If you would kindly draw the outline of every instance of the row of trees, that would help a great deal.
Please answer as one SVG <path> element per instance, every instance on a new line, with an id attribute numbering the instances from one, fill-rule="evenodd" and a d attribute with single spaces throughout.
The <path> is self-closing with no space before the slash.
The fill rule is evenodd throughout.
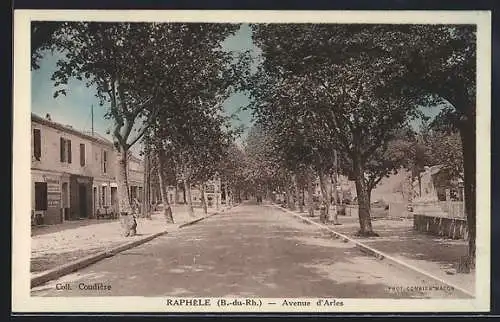
<path id="1" fill-rule="evenodd" d="M 199 184 L 203 191 L 203 183 L 215 175 L 232 146 L 235 132 L 223 112 L 222 103 L 236 88 L 233 84 L 247 71 L 245 55 L 239 56 L 223 50 L 221 43 L 240 28 L 238 24 L 194 24 L 72 22 L 32 22 L 32 69 L 38 68 L 39 61 L 47 50 L 55 51 L 60 57 L 52 77 L 55 88 L 54 98 L 67 92 L 69 81 L 73 78 L 85 81 L 87 86 L 93 88 L 113 125 L 111 133 L 117 157 L 118 208 L 125 236 L 135 235 L 136 225 L 128 192 L 127 167 L 129 149 L 138 142 L 143 141 L 145 155 L 156 168 L 167 222 L 174 222 L 167 195 L 167 185 L 181 180 L 188 195 L 189 211 L 193 216 L 190 193 L 192 185 Z M 229 177 L 231 173 L 220 173 Z"/>
<path id="2" fill-rule="evenodd" d="M 142 140 L 148 157 L 156 162 L 159 169 L 169 169 L 186 187 L 203 182 L 217 172 L 235 197 L 245 190 L 262 194 L 262 187 L 280 186 L 295 192 L 296 199 L 300 200 L 299 187 L 305 187 L 311 197 L 313 176 L 319 176 L 325 204 L 336 204 L 332 190 L 336 172 L 342 171 L 355 181 L 359 205 L 360 235 L 374 236 L 370 216 L 370 192 L 382 178 L 399 167 L 409 157 L 399 143 L 408 137 L 409 122 L 420 115 L 419 106 L 447 105 L 440 116 L 442 126 L 458 130 L 462 144 L 467 219 L 469 227 L 469 258 L 475 258 L 475 81 L 476 42 L 474 26 L 424 25 L 252 24 L 253 40 L 263 51 L 256 73 L 250 74 L 249 55 L 235 56 L 221 49 L 221 42 L 240 28 L 235 24 L 168 24 L 162 23 L 32 22 L 32 67 L 36 69 L 45 49 L 57 50 L 61 57 L 52 78 L 56 87 L 55 96 L 66 93 L 70 78 L 85 80 L 95 91 L 113 124 L 112 134 L 119 170 L 117 174 L 119 210 L 128 234 L 131 209 L 126 174 L 127 155 L 131 146 Z M 254 137 L 250 136 L 244 152 L 234 145 L 228 118 L 224 116 L 221 103 L 238 88 L 246 90 L 252 101 L 251 106 L 258 128 Z M 172 220 L 165 189 L 170 174 L 158 171 L 167 219 Z M 312 202 L 307 200 L 309 212 L 313 213 Z M 262 149 L 255 148 L 260 139 Z M 421 163 L 416 156 L 414 164 Z"/>
<path id="3" fill-rule="evenodd" d="M 439 117 L 443 125 L 453 129 L 461 135 L 467 219 L 469 228 L 469 259 L 475 259 L 475 54 L 475 26 L 412 25 L 256 24 L 252 26 L 254 42 L 262 49 L 262 62 L 255 76 L 247 79 L 246 88 L 252 99 L 251 108 L 258 125 L 272 143 L 267 148 L 274 157 L 274 173 L 281 170 L 287 187 L 296 187 L 302 182 L 310 191 L 312 175 L 317 175 L 320 179 L 324 202 L 330 203 L 332 195 L 326 179 L 333 171 L 342 171 L 355 181 L 359 207 L 360 235 L 375 236 L 370 219 L 370 192 L 380 180 L 409 161 L 421 166 L 420 153 L 408 154 L 416 145 L 410 143 L 413 135 L 409 126 L 411 121 L 421 116 L 421 106 L 446 105 Z"/>

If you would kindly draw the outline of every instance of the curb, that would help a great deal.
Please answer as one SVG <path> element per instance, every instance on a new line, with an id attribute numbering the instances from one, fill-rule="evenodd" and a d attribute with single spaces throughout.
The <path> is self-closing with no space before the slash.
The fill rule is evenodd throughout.
<path id="1" fill-rule="evenodd" d="M 168 233 L 166 230 L 162 232 L 156 233 L 149 236 L 120 245 L 114 248 L 91 255 L 85 257 L 49 270 L 38 274 L 32 277 L 31 278 L 30 288 L 34 288 L 47 282 L 76 271 L 106 258 L 111 257 L 121 252 L 145 243 Z M 231 206 L 220 211 L 194 220 L 180 225 L 179 224 L 178 229 L 192 225 L 205 219 L 219 214 L 237 206 Z"/>
<path id="2" fill-rule="evenodd" d="M 219 211 L 203 217 L 198 218 L 192 221 L 182 224 L 178 226 L 179 229 L 182 228 L 192 225 L 201 221 L 207 219 L 216 215 L 218 215 L 238 206 L 239 204 L 237 205 L 233 205 L 229 207 L 219 210 Z"/>
<path id="3" fill-rule="evenodd" d="M 120 252 L 140 245 L 160 236 L 167 234 L 167 231 L 163 231 L 146 237 L 123 244 L 111 249 L 91 255 L 85 257 L 52 269 L 41 273 L 31 278 L 31 288 L 41 285 L 49 281 L 68 274 L 90 265 L 101 260 L 115 255 Z"/>
<path id="4" fill-rule="evenodd" d="M 309 224 L 313 224 L 324 230 L 327 230 L 333 238 L 340 239 L 345 243 L 350 242 L 354 244 L 357 249 L 366 254 L 374 257 L 380 260 L 385 260 L 394 264 L 411 270 L 427 277 L 435 281 L 453 288 L 453 289 L 470 297 L 475 298 L 475 294 L 453 284 L 405 262 L 399 259 L 393 257 L 373 248 L 342 234 L 335 231 L 329 227 L 311 220 L 285 208 L 273 204 L 271 206 L 290 214 L 299 219 L 303 222 Z"/>
<path id="5" fill-rule="evenodd" d="M 215 213 L 202 217 L 201 217 L 189 222 L 187 222 L 178 226 L 178 228 L 183 228 L 194 224 L 199 222 L 203 220 L 219 214 L 225 211 L 225 209 Z"/>

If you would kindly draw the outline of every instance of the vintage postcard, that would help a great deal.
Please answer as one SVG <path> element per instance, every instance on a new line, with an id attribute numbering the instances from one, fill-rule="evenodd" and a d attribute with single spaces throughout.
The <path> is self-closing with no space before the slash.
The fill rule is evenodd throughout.
<path id="1" fill-rule="evenodd" d="M 490 128 L 491 12 L 483 11 L 268 11 L 15 10 L 14 15 L 14 110 L 12 312 L 305 312 L 488 312 L 490 304 Z"/>

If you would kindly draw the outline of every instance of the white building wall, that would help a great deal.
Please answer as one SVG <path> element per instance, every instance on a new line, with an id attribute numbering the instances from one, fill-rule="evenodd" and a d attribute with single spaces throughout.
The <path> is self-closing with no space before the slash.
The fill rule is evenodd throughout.
<path id="1" fill-rule="evenodd" d="M 112 202 L 112 193 L 111 188 L 117 186 L 115 177 L 116 171 L 116 156 L 112 144 L 94 140 L 72 133 L 70 128 L 66 132 L 64 128 L 60 129 L 61 124 L 55 128 L 43 122 L 32 119 L 31 126 L 31 153 L 32 157 L 31 168 L 32 181 L 31 194 L 31 199 L 32 209 L 35 209 L 35 182 L 44 182 L 47 178 L 60 180 L 61 199 L 63 194 L 62 188 L 64 183 L 67 183 L 69 188 L 69 174 L 93 177 L 92 196 L 92 214 L 96 214 L 94 210 L 102 206 L 111 206 Z M 139 187 L 143 187 L 143 172 L 142 161 L 134 156 L 129 161 L 129 179 L 131 184 Z M 60 141 L 61 137 L 71 141 L 71 163 L 67 162 L 61 162 L 60 153 Z M 33 129 L 39 129 L 40 133 L 41 153 L 40 160 L 36 160 L 34 153 Z M 80 165 L 80 144 L 84 144 L 85 148 L 85 165 Z M 103 164 L 103 151 L 107 151 L 106 170 L 104 173 Z M 61 207 L 70 202 L 61 201 Z M 103 186 L 105 199 L 102 204 L 103 191 Z"/>
<path id="2" fill-rule="evenodd" d="M 33 139 L 31 144 L 32 158 L 31 167 L 34 168 L 48 171 L 63 172 L 79 175 L 88 176 L 92 176 L 92 172 L 90 168 L 89 156 L 91 149 L 91 142 L 79 136 L 53 128 L 43 124 L 31 122 L 32 134 L 34 129 L 39 129 L 41 134 L 41 156 L 40 161 L 36 160 L 34 156 L 34 148 Z M 67 162 L 61 162 L 60 155 L 60 138 L 62 137 L 71 141 L 71 163 Z M 85 166 L 80 166 L 80 144 L 85 144 Z"/>

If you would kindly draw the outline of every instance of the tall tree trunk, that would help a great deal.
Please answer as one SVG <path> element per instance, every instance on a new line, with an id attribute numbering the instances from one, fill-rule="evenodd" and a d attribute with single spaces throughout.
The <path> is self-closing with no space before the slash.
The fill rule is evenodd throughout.
<path id="1" fill-rule="evenodd" d="M 186 206 L 188 213 L 190 217 L 194 217 L 195 216 L 194 211 L 192 204 L 191 189 L 191 185 L 189 179 L 185 179 L 183 180 L 184 186 Z"/>
<path id="2" fill-rule="evenodd" d="M 187 198 L 185 185 L 185 181 L 183 179 L 182 193 L 183 191 L 183 203 L 186 204 L 187 204 Z"/>
<path id="3" fill-rule="evenodd" d="M 179 200 L 178 199 L 178 183 L 176 179 L 176 182 L 174 186 L 174 205 L 177 205 Z"/>
<path id="4" fill-rule="evenodd" d="M 151 171 L 150 176 L 150 182 L 149 193 L 149 197 L 148 202 L 149 202 L 151 206 L 151 210 L 154 211 L 153 204 L 154 206 L 154 192 L 155 194 L 153 180 L 153 174 L 155 174 L 155 172 L 153 171 Z"/>
<path id="5" fill-rule="evenodd" d="M 320 185 L 322 196 L 322 204 L 326 207 L 326 211 L 327 221 L 332 222 L 335 224 L 339 224 L 338 219 L 337 207 L 336 202 L 336 196 L 331 187 L 336 185 L 331 181 L 335 179 L 326 175 L 324 171 L 320 171 L 319 176 Z M 331 210 L 330 208 L 333 202 L 333 206 Z"/>
<path id="6" fill-rule="evenodd" d="M 358 231 L 358 235 L 363 236 L 378 236 L 378 234 L 374 233 L 372 227 L 370 213 L 370 195 L 371 191 L 369 189 L 364 176 L 364 168 L 358 160 L 353 160 L 354 164 L 354 169 L 356 190 L 358 199 L 358 213 L 360 226 L 360 230 Z"/>
<path id="7" fill-rule="evenodd" d="M 326 182 L 326 176 L 322 170 L 321 170 L 319 171 L 318 172 L 318 176 L 320 185 L 321 195 L 321 201 L 322 205 L 326 207 L 326 212 L 328 215 L 329 211 L 329 206 L 331 203 L 331 194 L 328 193 L 328 190 Z"/>
<path id="8" fill-rule="evenodd" d="M 310 170 L 308 170 L 306 175 L 307 183 L 306 182 L 307 190 L 307 203 L 308 215 L 311 217 L 315 216 L 314 215 L 314 191 L 313 176 L 313 172 Z"/>
<path id="9" fill-rule="evenodd" d="M 328 193 L 328 189 L 326 185 L 326 177 L 323 170 L 319 170 L 318 172 L 318 176 L 320 185 L 321 197 L 320 219 L 321 223 L 327 223 L 329 218 L 329 214 L 331 201 L 331 194 Z"/>
<path id="10" fill-rule="evenodd" d="M 299 210 L 300 213 L 302 213 L 304 209 L 303 210 L 303 206 L 301 198 L 301 192 L 299 186 L 298 179 L 296 174 L 293 174 L 292 177 L 295 193 L 295 197 Z"/>
<path id="11" fill-rule="evenodd" d="M 149 162 L 148 181 L 148 198 L 149 216 L 151 216 L 153 210 L 152 205 L 152 196 L 154 192 L 153 189 L 153 180 L 152 176 L 153 172 L 152 168 L 151 155 L 149 155 Z"/>
<path id="12" fill-rule="evenodd" d="M 143 161 L 143 185 L 142 194 L 141 205 L 142 211 L 141 215 L 144 219 L 145 218 L 147 213 L 147 201 L 146 197 L 147 193 L 147 189 L 146 186 L 148 177 L 147 176 L 147 153 L 145 153 Z"/>
<path id="13" fill-rule="evenodd" d="M 476 172 L 476 147 L 475 118 L 472 114 L 469 118 L 463 121 L 460 128 L 460 134 L 462 143 L 462 147 L 464 170 L 464 181 L 465 209 L 467 220 L 468 234 L 469 238 L 468 243 L 468 260 L 471 268 L 475 268 L 476 252 L 476 184 L 475 180 Z"/>
<path id="14" fill-rule="evenodd" d="M 152 211 L 154 211 L 155 210 L 153 205 L 155 204 L 155 191 L 154 186 L 155 185 L 151 184 L 150 188 L 149 203 L 150 201 Z M 154 173 L 153 171 L 152 173 Z"/>
<path id="15" fill-rule="evenodd" d="M 200 195 L 203 211 L 206 216 L 208 212 L 207 210 L 207 206 L 205 190 L 205 184 L 202 183 L 200 186 L 200 190 L 201 196 Z"/>
<path id="16" fill-rule="evenodd" d="M 220 181 L 218 181 L 216 180 L 214 184 L 214 190 L 215 206 L 216 210 L 219 210 L 220 206 L 220 201 L 221 203 L 220 196 Z"/>
<path id="17" fill-rule="evenodd" d="M 421 174 L 419 170 L 418 170 L 417 174 L 418 180 L 419 193 L 419 197 L 422 197 L 422 189 Z"/>
<path id="18" fill-rule="evenodd" d="M 143 217 L 145 217 L 149 219 L 151 219 L 151 213 L 149 196 L 150 192 L 150 176 L 149 151 L 146 151 L 144 158 L 144 170 L 143 191 L 142 205 L 143 213 Z"/>
<path id="19" fill-rule="evenodd" d="M 330 193 L 331 197 L 332 209 L 331 215 L 333 215 L 333 221 L 334 225 L 340 225 L 338 218 L 339 208 L 338 210 L 339 204 L 339 197 L 337 193 L 337 173 L 334 173 L 330 175 L 329 185 L 328 186 Z"/>
<path id="20" fill-rule="evenodd" d="M 137 223 L 135 219 L 131 205 L 131 203 L 128 186 L 127 170 L 128 156 L 127 157 L 128 151 L 121 146 L 120 145 L 116 152 L 117 171 L 116 175 L 118 199 L 118 209 L 121 227 L 122 227 L 122 233 L 124 237 L 134 236 L 136 232 Z"/>
<path id="21" fill-rule="evenodd" d="M 293 202 L 291 189 L 289 184 L 285 184 L 285 188 L 286 200 L 287 208 L 291 210 L 295 210 L 295 205 Z"/>
<path id="22" fill-rule="evenodd" d="M 164 216 L 167 223 L 174 223 L 171 207 L 168 198 L 167 186 L 166 184 L 165 167 L 164 156 L 161 154 L 165 153 L 160 149 L 157 153 L 158 169 L 158 177 L 160 188 L 160 193 L 164 211 Z"/>

